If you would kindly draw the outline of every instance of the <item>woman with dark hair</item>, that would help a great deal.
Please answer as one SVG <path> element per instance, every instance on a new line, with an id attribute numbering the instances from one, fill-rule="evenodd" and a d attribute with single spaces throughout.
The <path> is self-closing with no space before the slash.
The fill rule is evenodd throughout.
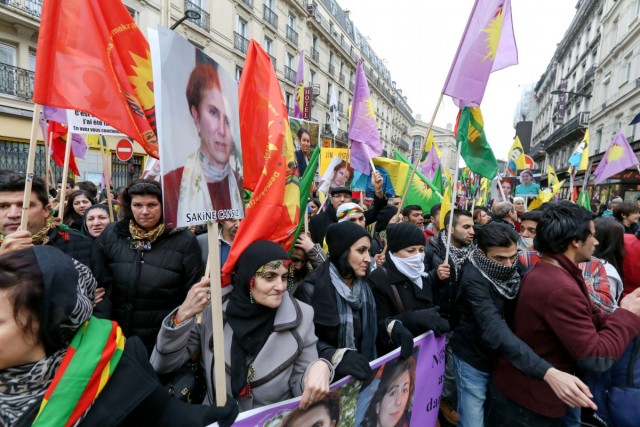
<path id="1" fill-rule="evenodd" d="M 296 159 L 299 176 L 302 177 L 305 172 L 308 163 L 310 159 L 311 135 L 309 131 L 305 128 L 300 128 L 297 132 L 298 141 L 299 143 L 300 149 L 295 151 L 295 155 Z"/>
<path id="2" fill-rule="evenodd" d="M 92 257 L 93 263 L 92 268 L 100 285 L 107 290 L 107 297 L 103 304 L 112 304 L 111 318 L 118 321 L 126 336 L 139 335 L 150 352 L 154 344 L 163 319 L 178 305 L 183 301 L 192 285 L 200 280 L 204 271 L 199 245 L 193 233 L 184 228 L 165 228 L 162 216 L 162 192 L 159 183 L 153 180 L 137 180 L 124 189 L 122 209 L 123 220 L 110 224 L 95 241 Z M 99 307 L 102 312 L 109 312 L 108 307 Z"/>
<path id="3" fill-rule="evenodd" d="M 342 410 L 341 396 L 339 392 L 335 390 L 330 392 L 321 400 L 315 402 L 303 411 L 299 406 L 291 412 L 282 420 L 281 427 L 336 427 L 340 425 L 341 412 Z"/>
<path id="4" fill-rule="evenodd" d="M 103 204 L 96 204 L 89 207 L 84 213 L 82 221 L 82 233 L 89 238 L 94 239 L 98 237 L 107 227 L 111 222 L 108 206 Z"/>
<path id="5" fill-rule="evenodd" d="M 44 426 L 114 426 L 128 425 L 143 426 L 208 425 L 216 421 L 225 426 L 231 425 L 238 413 L 237 404 L 232 398 L 223 409 L 187 404 L 172 398 L 160 384 L 148 361 L 146 351 L 137 337 L 125 339 L 117 323 L 92 317 L 92 304 L 97 283 L 87 267 L 53 247 L 43 245 L 32 247 L 0 256 L 0 425 L 9 427 Z"/>
<path id="6" fill-rule="evenodd" d="M 415 377 L 416 361 L 411 357 L 405 360 L 396 359 L 383 365 L 379 383 L 367 408 L 361 427 L 409 427 L 410 425 L 415 387 Z"/>
<path id="7" fill-rule="evenodd" d="M 238 259 L 233 276 L 233 289 L 222 306 L 225 314 L 224 337 L 227 393 L 238 399 L 241 411 L 252 409 L 302 395 L 301 405 L 303 409 L 317 400 L 322 399 L 329 390 L 332 368 L 327 360 L 318 359 L 317 338 L 314 333 L 312 308 L 289 296 L 287 289 L 288 270 L 291 262 L 287 253 L 278 244 L 263 240 L 251 243 Z M 180 367 L 196 353 L 202 354 L 201 363 L 206 372 L 208 393 L 204 403 L 208 405 L 215 401 L 214 383 L 212 377 L 214 369 L 211 312 L 208 306 L 210 298 L 209 279 L 204 279 L 192 288 L 183 303 L 165 317 L 150 361 L 158 373 L 167 373 Z M 196 322 L 194 316 L 203 312 L 202 322 Z"/>
<path id="8" fill-rule="evenodd" d="M 63 223 L 73 229 L 80 231 L 82 230 L 83 222 L 83 216 L 86 210 L 91 206 L 96 203 L 89 193 L 83 190 L 76 190 L 71 193 L 65 208 Z"/>
<path id="9" fill-rule="evenodd" d="M 594 222 L 595 226 L 595 237 L 598 242 L 593 255 L 601 260 L 604 265 L 610 285 L 610 289 L 613 299 L 617 304 L 623 292 L 623 260 L 625 251 L 624 244 L 624 226 L 612 218 L 596 218 Z"/>
<path id="10" fill-rule="evenodd" d="M 337 379 L 351 374 L 361 381 L 369 378 L 372 372 L 368 363 L 376 358 L 376 334 L 377 324 L 374 299 L 366 279 L 371 261 L 370 254 L 371 238 L 365 227 L 349 221 L 330 225 L 325 238 L 329 249 L 329 258 L 314 271 L 297 290 L 295 296 L 313 307 L 315 330 L 318 340 L 318 354 L 331 362 L 335 368 Z"/>

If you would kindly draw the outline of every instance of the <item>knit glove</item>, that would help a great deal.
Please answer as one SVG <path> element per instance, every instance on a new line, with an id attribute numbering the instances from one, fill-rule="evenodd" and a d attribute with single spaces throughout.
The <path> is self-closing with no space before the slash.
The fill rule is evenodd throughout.
<path id="1" fill-rule="evenodd" d="M 227 427 L 231 426 L 234 422 L 239 413 L 239 409 L 238 402 L 232 396 L 228 395 L 227 396 L 226 404 L 222 407 L 218 406 L 212 406 L 208 409 L 211 416 L 215 418 L 218 423 L 220 427 Z"/>
<path id="2" fill-rule="evenodd" d="M 415 335 L 419 335 L 429 330 L 433 330 L 435 335 L 439 336 L 451 329 L 448 321 L 439 315 L 439 306 L 435 306 L 431 308 L 405 312 L 395 318 L 399 320 Z"/>
<path id="3" fill-rule="evenodd" d="M 400 346 L 401 350 L 400 355 L 401 359 L 405 360 L 412 355 L 413 347 L 413 335 L 401 322 L 396 320 L 392 328 L 390 335 L 391 340 L 396 346 Z M 387 323 L 387 326 L 390 321 L 395 321 L 391 318 Z"/>
<path id="4" fill-rule="evenodd" d="M 350 375 L 360 380 L 364 381 L 370 378 L 373 374 L 370 366 L 366 358 L 356 351 L 352 350 L 348 350 L 344 354 L 340 363 L 335 368 L 335 378 L 341 378 Z"/>

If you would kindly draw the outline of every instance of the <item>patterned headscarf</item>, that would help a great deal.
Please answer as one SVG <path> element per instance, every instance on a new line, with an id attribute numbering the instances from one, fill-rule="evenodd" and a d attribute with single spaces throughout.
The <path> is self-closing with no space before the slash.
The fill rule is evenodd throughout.
<path id="1" fill-rule="evenodd" d="M 338 207 L 336 215 L 338 222 L 348 221 L 353 215 L 358 214 L 363 214 L 363 209 L 359 205 L 355 203 L 350 202 L 348 203 L 344 203 Z"/>

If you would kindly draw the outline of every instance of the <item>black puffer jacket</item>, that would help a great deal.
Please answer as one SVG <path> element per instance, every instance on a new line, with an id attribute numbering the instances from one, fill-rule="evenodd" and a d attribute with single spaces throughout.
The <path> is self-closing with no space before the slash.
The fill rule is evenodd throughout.
<path id="1" fill-rule="evenodd" d="M 111 318 L 119 323 L 126 336 L 138 335 L 151 353 L 162 321 L 172 310 L 183 302 L 190 287 L 201 279 L 204 271 L 199 246 L 195 236 L 186 229 L 168 229 L 152 243 L 150 250 L 131 249 L 128 221 L 121 221 L 112 224 L 96 239 L 93 256 L 93 271 L 100 285 L 107 289 L 107 296 L 112 306 Z"/>
<path id="2" fill-rule="evenodd" d="M 72 229 L 65 233 L 56 228 L 48 233 L 49 240 L 48 244 L 55 247 L 85 265 L 89 267 L 91 266 L 91 259 L 93 243 L 93 240 L 83 235 L 78 231 Z"/>
<path id="3" fill-rule="evenodd" d="M 433 291 L 435 304 L 440 306 L 440 313 L 445 317 L 450 318 L 453 312 L 458 286 L 458 278 L 452 261 L 449 258 L 450 271 L 451 273 L 449 279 L 444 280 L 440 280 L 437 275 L 437 267 L 443 263 L 446 253 L 446 249 L 440 238 L 440 232 L 430 239 L 425 248 L 425 270 L 433 279 L 433 283 L 434 287 Z"/>

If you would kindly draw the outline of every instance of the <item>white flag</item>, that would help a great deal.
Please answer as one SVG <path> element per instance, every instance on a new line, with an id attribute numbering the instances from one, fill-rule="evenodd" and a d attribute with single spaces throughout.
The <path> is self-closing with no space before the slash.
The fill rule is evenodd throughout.
<path id="1" fill-rule="evenodd" d="M 335 86 L 332 84 L 329 100 L 330 124 L 331 130 L 335 137 L 337 134 L 339 126 L 338 117 L 338 102 L 336 98 Z"/>

